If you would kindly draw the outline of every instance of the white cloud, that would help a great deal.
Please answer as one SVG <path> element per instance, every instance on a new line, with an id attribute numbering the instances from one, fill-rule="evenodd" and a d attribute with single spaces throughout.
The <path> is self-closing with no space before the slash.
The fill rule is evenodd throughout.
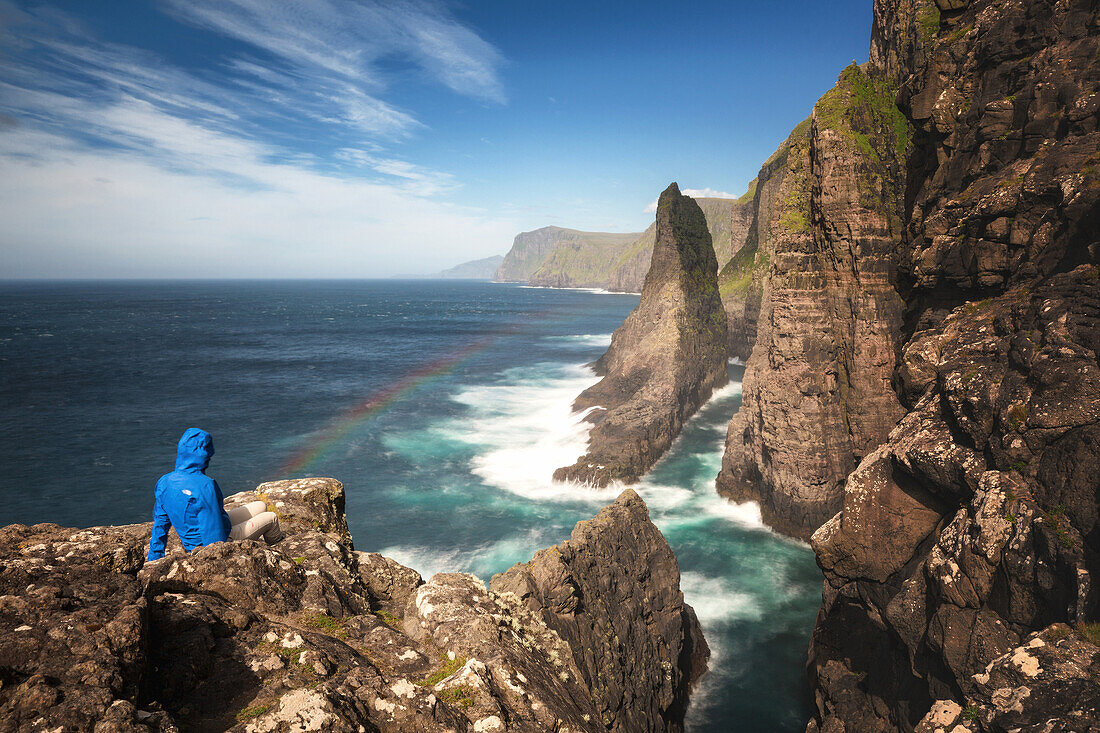
<path id="1" fill-rule="evenodd" d="M 8 277 L 152 276 L 291 277 L 356 277 L 439 270 L 461 252 L 476 257 L 499 253 L 518 229 L 512 218 L 454 206 L 439 197 L 462 186 L 456 176 L 406 159 L 386 149 L 395 139 L 428 132 L 410 113 L 385 102 L 386 80 L 376 67 L 380 57 L 403 56 L 417 64 L 424 75 L 458 92 L 484 101 L 503 102 L 498 53 L 434 2 L 352 5 L 341 0 L 268 4 L 251 0 L 168 2 L 177 16 L 244 41 L 275 60 L 239 56 L 225 61 L 226 72 L 211 78 L 183 70 L 144 50 L 99 41 L 73 20 L 54 11 L 26 14 L 0 0 L 0 20 L 19 24 L 18 36 L 0 22 L 11 52 L 0 64 L 0 273 Z M 302 124 L 312 124 L 302 146 Z"/>
<path id="2" fill-rule="evenodd" d="M 695 198 L 716 198 L 737 199 L 737 195 L 715 190 L 708 187 L 703 189 L 682 189 L 680 193 Z M 645 213 L 655 213 L 657 208 L 658 200 L 654 199 L 644 210 Z"/>
<path id="3" fill-rule="evenodd" d="M 737 195 L 715 190 L 708 187 L 703 189 L 683 189 L 682 193 L 693 198 L 716 198 L 737 199 Z"/>
<path id="4" fill-rule="evenodd" d="M 431 272 L 452 261 L 454 251 L 468 252 L 473 257 L 497 253 L 516 231 L 516 224 L 454 207 L 397 187 L 367 180 L 327 175 L 296 164 L 265 162 L 265 149 L 232 140 L 210 140 L 205 133 L 139 115 L 133 119 L 160 131 L 150 144 L 160 147 L 160 134 L 176 134 L 177 142 L 159 165 L 148 155 L 91 148 L 64 137 L 23 127 L 0 135 L 0 242 L 0 271 L 10 277 L 152 277 L 359 277 L 407 272 Z M 236 158 L 234 179 L 215 170 L 174 169 L 166 162 L 178 152 L 200 144 L 217 150 L 221 162 Z"/>

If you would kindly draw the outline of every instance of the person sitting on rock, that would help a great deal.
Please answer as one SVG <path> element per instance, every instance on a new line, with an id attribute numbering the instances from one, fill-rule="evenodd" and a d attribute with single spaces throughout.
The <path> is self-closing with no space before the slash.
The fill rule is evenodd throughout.
<path id="1" fill-rule="evenodd" d="M 214 453 L 212 436 L 204 430 L 189 427 L 178 441 L 175 469 L 161 477 L 156 484 L 152 533 L 147 560 L 163 558 L 169 529 L 174 527 L 185 549 L 189 552 L 198 547 L 231 539 L 238 540 L 263 538 L 270 544 L 279 541 L 283 536 L 276 513 L 267 511 L 266 503 L 259 501 L 226 511 L 223 506 L 223 495 L 217 482 L 204 474 Z"/>

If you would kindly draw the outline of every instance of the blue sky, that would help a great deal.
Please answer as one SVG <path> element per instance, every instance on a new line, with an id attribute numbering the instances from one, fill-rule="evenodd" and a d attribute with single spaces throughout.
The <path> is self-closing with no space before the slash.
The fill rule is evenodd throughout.
<path id="1" fill-rule="evenodd" d="M 0 277 L 363 277 L 434 272 L 462 261 L 506 252 L 515 233 L 551 224 L 603 231 L 640 231 L 652 220 L 647 207 L 672 179 L 683 188 L 739 196 L 762 163 L 850 61 L 867 59 L 871 0 L 756 2 L 584 2 L 527 0 L 457 3 L 428 0 L 122 0 L 13 3 L 0 0 Z"/>

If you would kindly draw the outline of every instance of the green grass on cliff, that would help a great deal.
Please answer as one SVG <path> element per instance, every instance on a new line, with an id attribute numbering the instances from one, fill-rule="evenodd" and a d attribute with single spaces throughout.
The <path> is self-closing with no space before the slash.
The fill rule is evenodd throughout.
<path id="1" fill-rule="evenodd" d="M 561 239 L 528 279 L 532 284 L 565 287 L 604 287 L 612 275 L 614 265 L 620 258 L 639 239 L 640 233 L 608 233 L 567 230 L 568 236 Z"/>
<path id="2" fill-rule="evenodd" d="M 916 17 L 916 21 L 920 38 L 926 45 L 932 43 L 938 34 L 940 28 L 941 18 L 940 12 L 938 7 L 933 0 L 924 0 L 924 2 L 918 11 Z"/>
<path id="3" fill-rule="evenodd" d="M 746 192 L 736 200 L 736 203 L 744 205 L 749 203 L 754 199 L 757 188 L 758 179 L 754 178 L 750 183 Z"/>
<path id="4" fill-rule="evenodd" d="M 744 297 L 753 286 L 754 278 L 757 284 L 762 284 L 764 274 L 766 274 L 770 259 L 766 253 L 759 253 L 755 247 L 751 248 L 747 247 L 723 267 L 718 277 L 719 294 L 723 300 L 733 297 Z"/>
<path id="5" fill-rule="evenodd" d="M 903 160 L 912 132 L 907 119 L 895 104 L 896 88 L 887 78 L 868 75 L 854 62 L 843 70 L 835 87 L 824 95 L 815 105 L 815 117 L 819 126 L 837 131 L 852 141 L 861 152 L 880 163 L 887 163 L 892 151 L 897 160 Z M 885 145 L 892 145 L 893 151 L 885 149 Z"/>

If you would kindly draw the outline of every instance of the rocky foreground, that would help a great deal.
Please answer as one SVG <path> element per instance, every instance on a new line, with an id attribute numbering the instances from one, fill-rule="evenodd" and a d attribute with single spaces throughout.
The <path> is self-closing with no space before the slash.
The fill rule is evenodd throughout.
<path id="1" fill-rule="evenodd" d="M 569 540 L 485 583 L 467 574 L 438 574 L 425 583 L 418 573 L 378 554 L 354 551 L 345 517 L 343 485 L 331 478 L 273 482 L 227 499 L 228 506 L 261 499 L 280 514 L 287 538 L 273 547 L 257 541 L 218 543 L 186 554 L 177 543 L 161 561 L 144 562 L 150 525 L 77 529 L 48 524 L 0 528 L 0 731 L 346 731 L 681 731 L 691 684 L 705 671 L 708 650 L 692 609 L 683 602 L 676 559 L 637 494 L 628 490 L 591 520 L 579 523 Z"/>
<path id="2" fill-rule="evenodd" d="M 615 332 L 609 349 L 594 365 L 602 380 L 582 393 L 573 404 L 576 411 L 591 410 L 588 419 L 595 423 L 590 433 L 587 453 L 571 466 L 559 468 L 553 478 L 603 486 L 615 481 L 634 482 L 651 467 L 678 435 L 685 421 L 709 398 L 714 389 L 727 383 L 726 317 L 719 298 L 717 284 L 717 264 L 704 213 L 692 198 L 682 195 L 674 182 L 660 195 L 656 216 L 656 241 L 639 304 Z"/>

